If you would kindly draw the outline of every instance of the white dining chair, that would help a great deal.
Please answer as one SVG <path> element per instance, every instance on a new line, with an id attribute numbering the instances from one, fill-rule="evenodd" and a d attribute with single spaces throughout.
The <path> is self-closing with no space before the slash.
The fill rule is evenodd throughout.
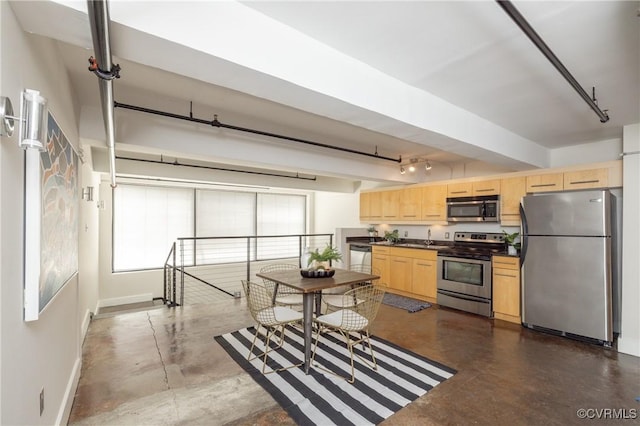
<path id="1" fill-rule="evenodd" d="M 359 302 L 353 306 L 335 311 L 315 318 L 316 330 L 316 337 L 311 359 L 314 363 L 321 336 L 324 333 L 334 331 L 338 333 L 343 337 L 350 356 L 351 376 L 347 377 L 315 363 L 314 366 L 344 379 L 351 383 L 355 382 L 354 354 L 373 370 L 377 370 L 377 364 L 370 338 L 369 327 L 376 317 L 385 292 L 386 287 L 379 285 L 364 285 L 345 292 L 342 296 L 344 300 L 343 305 L 349 304 L 352 299 Z M 363 353 L 369 348 L 370 361 L 364 358 L 354 351 L 354 347 L 363 342 Z"/>
<path id="2" fill-rule="evenodd" d="M 286 326 L 300 323 L 303 318 L 302 313 L 287 307 L 273 305 L 273 294 L 264 284 L 252 282 L 247 280 L 242 280 L 242 284 L 247 300 L 247 304 L 252 316 L 256 322 L 255 333 L 247 359 L 249 362 L 261 356 L 263 360 L 262 367 L 262 373 L 267 374 L 300 366 L 303 362 L 296 364 L 266 371 L 268 354 L 282 347 L 285 341 L 285 334 Z M 264 336 L 264 350 L 260 353 L 254 355 L 254 350 L 258 336 Z M 279 340 L 275 348 L 271 348 L 270 343 L 274 337 Z M 264 335 L 259 332 L 262 327 L 267 331 Z M 277 331 L 281 336 L 277 337 Z"/>

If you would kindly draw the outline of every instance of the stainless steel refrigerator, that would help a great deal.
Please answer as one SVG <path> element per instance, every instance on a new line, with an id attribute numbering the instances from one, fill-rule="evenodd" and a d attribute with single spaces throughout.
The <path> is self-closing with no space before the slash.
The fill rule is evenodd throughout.
<path id="1" fill-rule="evenodd" d="M 614 235 L 616 229 L 615 198 L 607 189 L 576 191 L 527 195 L 522 200 L 522 316 L 524 325 L 531 328 L 539 328 L 570 337 L 594 339 L 609 346 L 614 340 L 614 308 L 617 309 L 617 296 L 612 277 L 616 262 Z"/>

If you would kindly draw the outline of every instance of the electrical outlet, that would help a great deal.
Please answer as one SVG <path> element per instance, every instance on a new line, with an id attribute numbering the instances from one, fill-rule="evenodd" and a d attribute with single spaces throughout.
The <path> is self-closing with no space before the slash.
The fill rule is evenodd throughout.
<path id="1" fill-rule="evenodd" d="M 42 416 L 44 409 L 44 386 L 41 390 L 39 400 L 40 412 L 40 416 Z"/>
<path id="2" fill-rule="evenodd" d="M 405 238 L 408 237 L 408 231 L 404 231 L 404 236 Z"/>
<path id="3" fill-rule="evenodd" d="M 445 239 L 449 239 L 450 235 L 450 234 L 449 232 L 445 232 L 444 237 Z"/>

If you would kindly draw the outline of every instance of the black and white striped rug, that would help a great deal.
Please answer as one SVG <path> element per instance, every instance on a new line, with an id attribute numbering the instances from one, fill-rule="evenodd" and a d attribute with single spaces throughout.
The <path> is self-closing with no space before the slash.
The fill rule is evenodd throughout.
<path id="1" fill-rule="evenodd" d="M 361 425 L 378 424 L 456 373 L 453 369 L 406 350 L 392 343 L 376 337 L 371 337 L 378 366 L 377 372 L 373 370 L 355 356 L 356 379 L 354 384 L 318 369 L 311 368 L 309 375 L 304 374 L 303 367 L 262 375 L 262 358 L 247 361 L 255 329 L 250 327 L 220 336 L 215 336 L 215 340 L 278 402 L 299 425 Z M 346 376 L 351 375 L 348 352 L 344 343 L 337 334 L 325 334 L 316 354 L 315 362 Z M 285 346 L 270 354 L 267 370 L 298 363 L 303 359 L 303 335 L 300 329 L 287 327 Z M 264 346 L 260 340 L 254 349 L 255 354 L 261 354 Z M 363 347 L 358 344 L 358 351 Z"/>

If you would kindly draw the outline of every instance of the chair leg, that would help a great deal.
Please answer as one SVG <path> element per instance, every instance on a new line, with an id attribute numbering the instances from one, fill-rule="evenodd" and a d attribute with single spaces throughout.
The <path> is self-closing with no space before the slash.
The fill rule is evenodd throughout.
<path id="1" fill-rule="evenodd" d="M 304 362 L 281 368 L 266 372 L 266 368 L 269 352 L 275 351 L 283 346 L 285 339 L 285 323 L 276 327 L 264 327 L 266 331 L 265 337 L 264 350 L 261 354 L 252 356 L 255 345 L 259 332 L 260 324 L 256 325 L 256 330 L 247 360 L 251 361 L 257 358 L 261 357 L 263 362 L 262 371 L 263 374 L 270 374 L 270 373 L 283 371 L 292 368 L 298 367 L 304 364 Z M 270 348 L 270 343 L 273 337 L 277 337 L 278 328 L 280 332 L 279 342 L 275 348 Z"/>
<path id="2" fill-rule="evenodd" d="M 349 383 L 354 383 L 355 379 L 355 372 L 352 348 L 349 337 L 344 331 L 339 329 L 334 329 L 345 337 L 346 346 L 350 353 L 351 369 L 351 378 L 339 374 L 327 368 L 323 367 L 318 364 L 315 364 L 314 367 L 318 368 L 324 371 L 332 374 L 347 381 Z M 317 325 L 318 328 L 315 341 L 314 347 L 312 353 L 311 360 L 312 364 L 314 362 L 320 336 L 324 330 L 335 330 L 330 327 L 325 327 L 320 324 Z"/>

